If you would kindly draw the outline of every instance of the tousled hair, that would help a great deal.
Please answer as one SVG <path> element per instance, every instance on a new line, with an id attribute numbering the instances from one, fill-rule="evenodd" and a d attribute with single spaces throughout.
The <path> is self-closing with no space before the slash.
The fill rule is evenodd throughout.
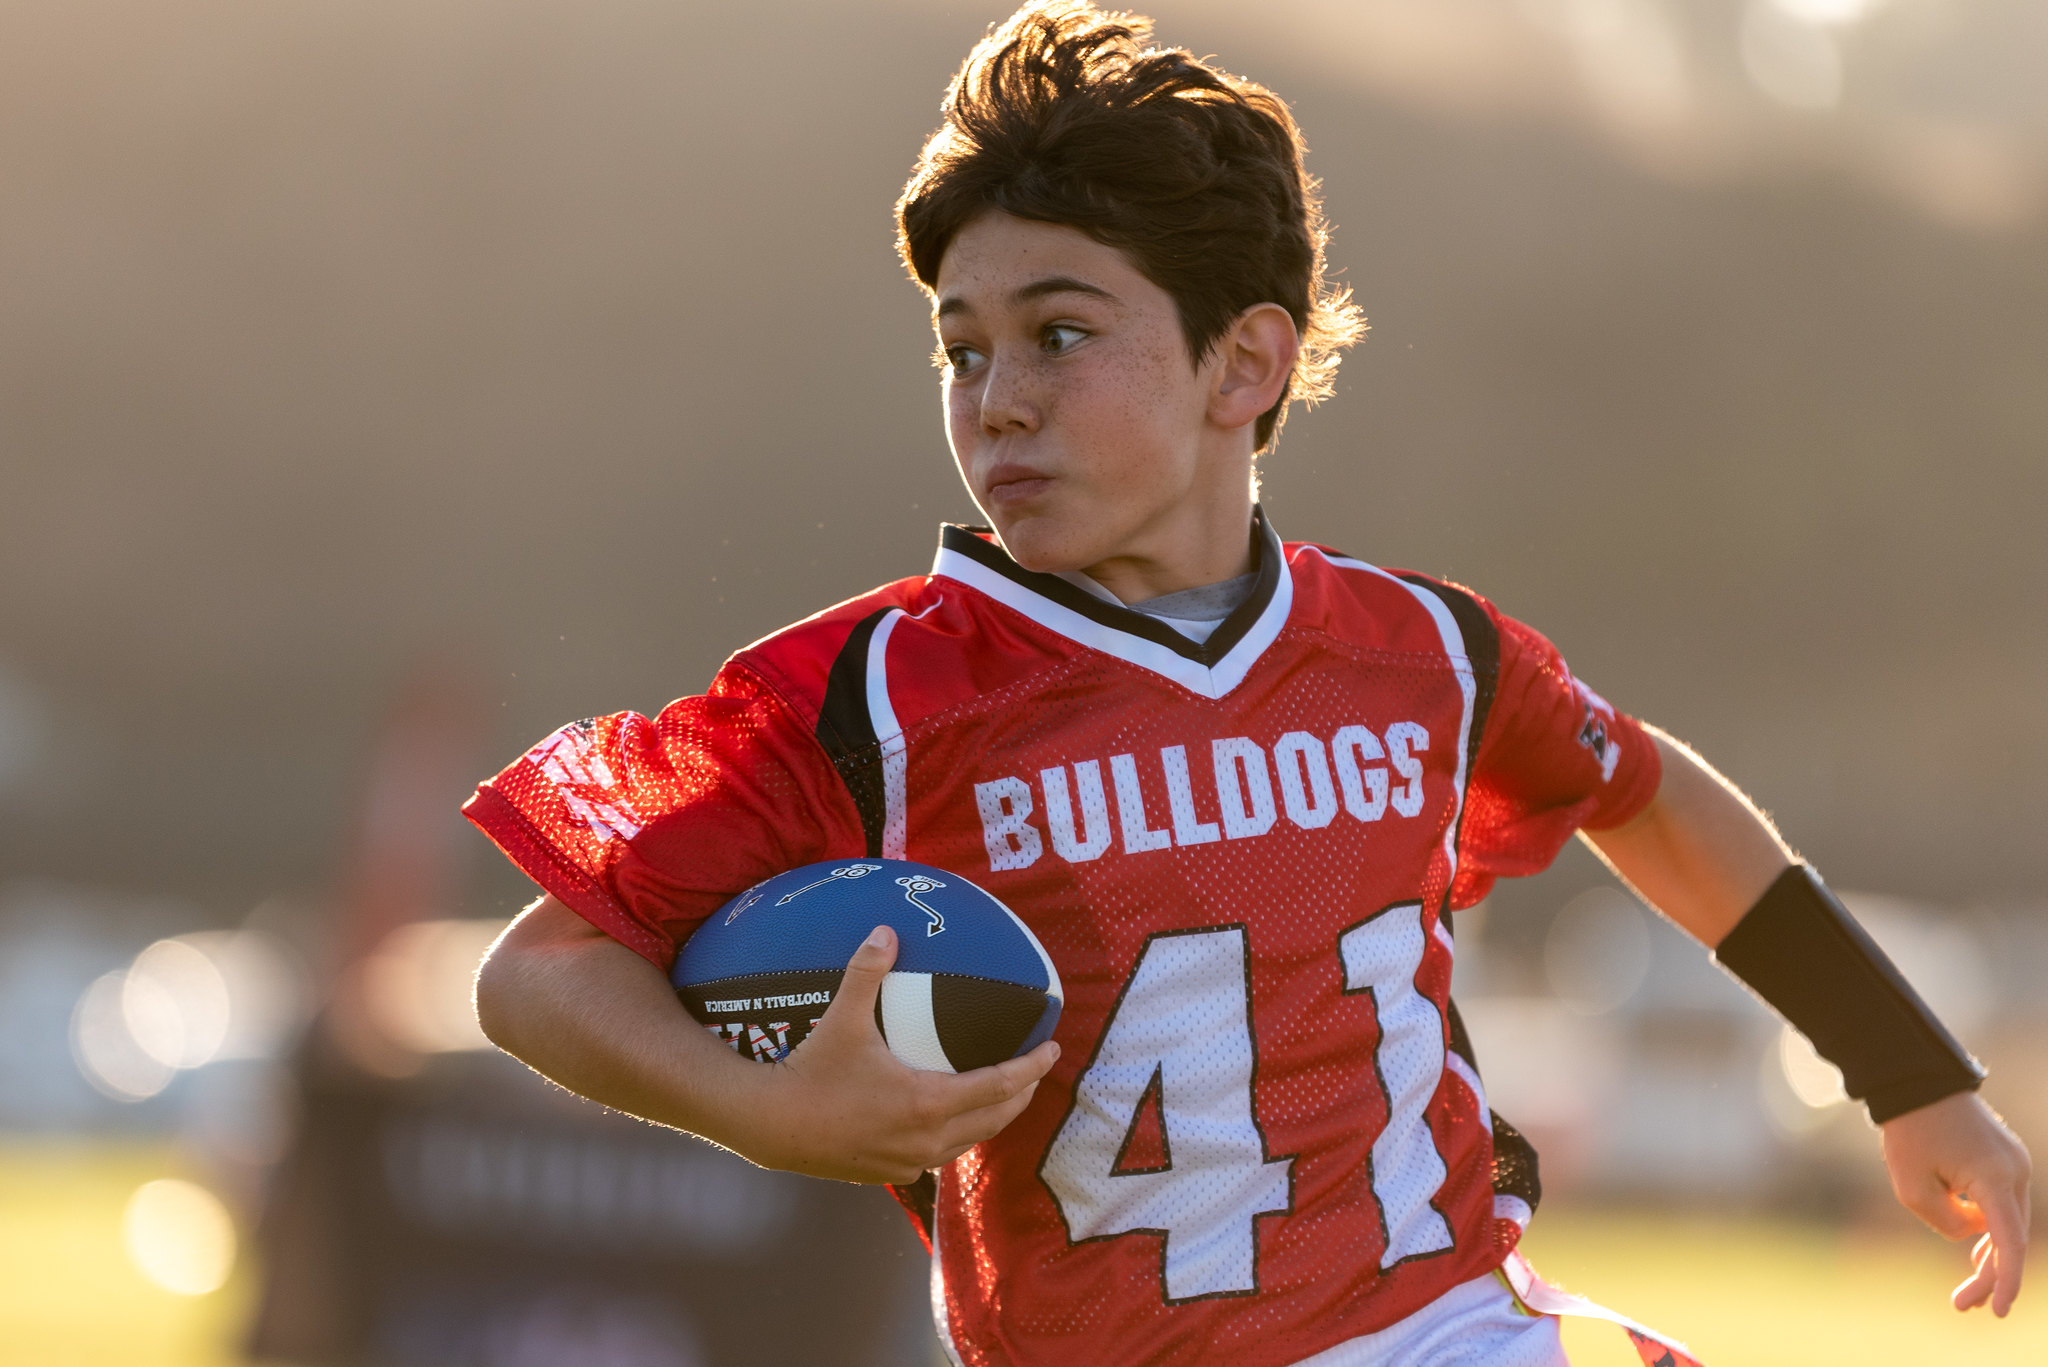
<path id="1" fill-rule="evenodd" d="M 1139 15 L 1099 11 L 1084 0 L 1031 0 L 974 47 L 945 95 L 942 124 L 928 141 L 897 204 L 899 252 L 911 273 L 929 292 L 953 236 L 986 209 L 1074 228 L 1123 253 L 1135 268 L 1173 297 L 1192 361 L 1198 366 L 1241 313 L 1259 303 L 1275 303 L 1290 313 L 1302 341 L 1297 362 L 1279 401 L 1256 421 L 1256 447 L 1269 447 L 1294 397 L 1313 403 L 1330 395 L 1341 349 L 1364 333 L 1365 321 L 1346 290 L 1324 283 L 1327 230 L 1314 180 L 1303 168 L 1304 141 L 1286 105 L 1274 93 L 1177 50 L 1151 47 L 1151 20 Z"/>

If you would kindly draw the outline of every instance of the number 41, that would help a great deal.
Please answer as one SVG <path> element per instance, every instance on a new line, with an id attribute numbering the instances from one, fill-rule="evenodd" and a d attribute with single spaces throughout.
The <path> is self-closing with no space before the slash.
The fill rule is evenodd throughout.
<path id="1" fill-rule="evenodd" d="M 1247 929 L 1236 925 L 1160 933 L 1149 937 L 1110 1015 L 1094 1056 L 1077 1082 L 1072 1107 L 1041 1162 L 1040 1174 L 1058 1205 L 1072 1242 L 1144 1233 L 1163 1235 L 1164 1297 L 1170 1303 L 1258 1290 L 1256 1219 L 1292 1211 L 1292 1156 L 1270 1157 L 1253 1108 L 1257 1050 L 1251 1013 Z M 1387 1100 L 1387 1122 L 1372 1146 L 1372 1186 L 1385 1236 L 1382 1268 L 1452 1247 L 1450 1228 L 1431 1202 L 1447 1175 L 1424 1114 L 1444 1071 L 1445 1034 L 1440 1010 L 1413 985 L 1425 945 L 1421 902 L 1390 906 L 1338 937 L 1344 992 L 1372 997 L 1380 1034 L 1373 1061 Z M 1165 1162 L 1142 1170 L 1120 1168 L 1146 1098 L 1156 1090 Z"/>

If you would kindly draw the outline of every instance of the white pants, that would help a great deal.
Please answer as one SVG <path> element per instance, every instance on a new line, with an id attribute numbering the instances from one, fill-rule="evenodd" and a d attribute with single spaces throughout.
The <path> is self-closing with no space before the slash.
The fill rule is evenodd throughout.
<path id="1" fill-rule="evenodd" d="M 1561 1341 L 1559 1319 L 1549 1315 L 1535 1316 L 1521 1309 L 1502 1280 L 1490 1273 L 1458 1285 L 1417 1312 L 1380 1331 L 1349 1340 L 1299 1362 L 1295 1367 L 1569 1367 Z"/>

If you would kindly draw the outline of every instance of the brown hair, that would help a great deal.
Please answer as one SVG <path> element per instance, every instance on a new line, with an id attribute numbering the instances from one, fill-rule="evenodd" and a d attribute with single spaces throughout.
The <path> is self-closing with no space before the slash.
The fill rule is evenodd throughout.
<path id="1" fill-rule="evenodd" d="M 1302 339 L 1299 359 L 1279 402 L 1257 420 L 1256 445 L 1264 450 L 1278 431 L 1292 397 L 1313 403 L 1330 395 L 1340 349 L 1356 340 L 1366 325 L 1348 292 L 1324 284 L 1326 229 L 1314 179 L 1303 170 L 1304 141 L 1285 103 L 1263 87 L 1205 64 L 1183 50 L 1150 48 L 1151 21 L 1139 15 L 1101 12 L 1083 0 L 1031 0 L 974 47 L 946 94 L 943 124 L 927 143 L 897 205 L 899 252 L 914 277 L 929 291 L 955 233 L 986 209 L 1073 227 L 1118 250 L 1174 299 L 1191 357 L 1198 365 L 1244 309 L 1268 301 L 1288 310 Z"/>

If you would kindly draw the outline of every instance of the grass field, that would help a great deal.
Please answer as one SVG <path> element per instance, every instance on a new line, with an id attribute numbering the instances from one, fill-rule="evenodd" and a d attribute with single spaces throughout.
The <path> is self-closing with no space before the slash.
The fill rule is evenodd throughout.
<path id="1" fill-rule="evenodd" d="M 1945 1305 L 1946 1290 L 1963 1275 L 1960 1250 L 1902 1228 L 1873 1233 L 1790 1222 L 1545 1209 L 1526 1247 L 1546 1277 L 1686 1341 L 1709 1367 L 1994 1367 L 2048 1364 L 2048 1312 L 2025 1301 L 2001 1324 L 1982 1312 L 1959 1317 Z M 138 1185 L 176 1172 L 170 1155 L 157 1147 L 0 1144 L 0 1367 L 229 1367 L 239 1361 L 233 1349 L 250 1302 L 250 1276 L 243 1270 L 214 1294 L 186 1297 L 159 1290 L 132 1267 L 122 1245 L 121 1213 Z M 1636 1367 L 1637 1360 L 1617 1329 L 1574 1320 L 1565 1331 L 1576 1367 Z"/>
<path id="2" fill-rule="evenodd" d="M 1545 1210 L 1535 1222 L 1525 1248 L 1544 1277 L 1687 1343 L 1707 1367 L 2021 1367 L 2048 1363 L 2048 1317 L 2038 1290 L 2001 1322 L 1982 1310 L 1960 1316 L 1947 1305 L 1947 1292 L 1968 1272 L 1963 1249 L 1912 1228 L 1871 1233 L 1795 1222 Z M 1590 1320 L 1566 1323 L 1565 1338 L 1575 1367 L 1639 1367 L 1639 1360 L 1619 1330 Z"/>
<path id="3" fill-rule="evenodd" d="M 7 1367 L 224 1367 L 238 1360 L 231 1350 L 249 1302 L 248 1277 L 238 1274 L 222 1290 L 203 1296 L 181 1296 L 154 1286 L 132 1265 L 123 1247 L 122 1216 L 131 1195 L 145 1181 L 178 1174 L 169 1154 L 159 1147 L 14 1143 L 0 1147 L 0 1363 Z"/>

